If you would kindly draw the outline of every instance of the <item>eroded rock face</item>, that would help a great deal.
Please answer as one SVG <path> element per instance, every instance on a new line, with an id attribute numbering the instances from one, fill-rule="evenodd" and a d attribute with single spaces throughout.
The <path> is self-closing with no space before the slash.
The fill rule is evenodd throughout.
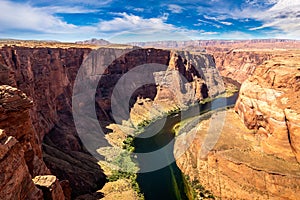
<path id="1" fill-rule="evenodd" d="M 27 98 L 27 96 L 19 90 L 10 86 L 2 85 L 0 87 L 0 163 L 1 176 L 0 187 L 0 199 L 42 199 L 43 193 L 33 184 L 32 177 L 38 174 L 45 174 L 49 172 L 42 159 L 41 148 L 36 142 L 36 138 L 29 114 L 29 109 L 32 105 L 31 100 Z"/>
<path id="2" fill-rule="evenodd" d="M 24 152 L 22 149 L 22 147 L 15 138 L 11 136 L 7 136 L 4 130 L 0 130 L 0 165 L 1 173 L 0 178 L 1 176 L 0 187 L 0 198 L 4 200 L 17 199 L 25 200 L 26 199 L 32 199 L 39 200 L 43 199 L 43 195 L 42 191 L 37 188 L 32 181 L 32 178 L 28 170 L 24 156 Z"/>
<path id="3" fill-rule="evenodd" d="M 212 115 L 209 120 L 203 120 L 193 129 L 189 130 L 186 137 L 176 140 L 174 152 L 176 156 L 189 140 L 191 144 L 181 157 L 176 161 L 179 168 L 193 180 L 197 180 L 207 189 L 211 191 L 214 195 L 223 199 L 298 199 L 300 175 L 299 154 L 299 95 L 299 51 L 288 51 L 274 54 L 271 59 L 256 67 L 252 76 L 245 80 L 241 87 L 238 99 L 234 110 L 227 111 L 224 126 L 218 131 L 220 135 L 215 146 L 209 151 L 207 155 L 203 156 L 203 146 L 211 144 L 207 139 L 209 130 L 215 127 L 213 122 L 221 112 Z M 193 132 L 196 138 L 191 138 Z"/>
<path id="4" fill-rule="evenodd" d="M 182 151 L 189 144 L 187 149 L 183 154 L 176 162 L 182 172 L 190 177 L 190 180 L 198 180 L 200 184 L 206 189 L 211 191 L 215 197 L 227 199 L 297 199 L 300 191 L 300 165 L 295 161 L 289 161 L 280 159 L 275 155 L 268 154 L 260 144 L 260 139 L 254 135 L 252 131 L 246 128 L 233 109 L 225 112 L 225 121 L 224 125 L 220 131 L 220 135 L 216 144 L 207 155 L 203 156 L 202 148 L 208 136 L 208 130 L 214 127 L 213 119 L 219 117 L 224 111 L 213 114 L 211 118 L 207 120 L 202 120 L 195 128 L 188 130 L 188 134 L 183 137 L 176 139 L 174 151 L 175 155 Z"/>
<path id="5" fill-rule="evenodd" d="M 71 103 L 74 82 L 78 71 L 84 60 L 91 51 L 90 49 L 78 49 L 72 48 L 66 49 L 44 48 L 4 47 L 0 50 L 1 76 L 3 82 L 17 87 L 26 93 L 33 101 L 26 112 L 26 116 L 31 117 L 33 125 L 32 131 L 36 134 L 29 139 L 33 140 L 31 146 L 24 148 L 29 168 L 36 175 L 42 175 L 41 171 L 36 170 L 35 166 L 41 166 L 38 162 L 41 155 L 40 146 L 43 139 L 44 159 L 51 172 L 61 180 L 68 179 L 73 190 L 73 197 L 88 192 L 92 192 L 101 187 L 105 181 L 105 177 L 93 157 L 89 156 L 79 139 L 73 121 Z M 107 68 L 104 72 L 96 90 L 96 112 L 104 131 L 106 126 L 114 121 L 111 114 L 112 110 L 110 101 L 113 89 L 123 75 L 137 66 L 145 64 L 159 64 L 167 67 L 169 71 L 179 71 L 186 81 L 184 84 L 179 82 L 179 74 L 168 76 L 157 74 L 152 77 L 154 84 L 156 79 L 159 86 L 152 84 L 135 89 L 127 109 L 133 106 L 138 97 L 148 98 L 153 102 L 165 102 L 174 107 L 199 101 L 204 98 L 214 96 L 224 91 L 221 79 L 215 78 L 217 73 L 212 57 L 207 55 L 194 56 L 185 52 L 172 52 L 167 50 L 147 49 L 135 49 L 123 50 L 107 49 L 102 49 L 99 53 L 100 57 L 93 61 L 86 72 L 91 77 L 90 81 L 95 81 L 92 77 L 99 74 L 99 67 L 95 63 L 99 62 L 101 67 L 104 63 Z M 170 93 L 171 89 L 182 91 L 180 101 L 169 103 L 169 101 L 179 94 Z M 105 63 L 107 54 L 115 58 L 112 63 Z M 27 137 L 28 133 L 21 132 L 21 126 L 17 133 L 22 133 Z M 188 94 L 189 98 L 185 98 L 184 94 Z M 10 130 L 9 122 L 5 122 Z M 82 85 L 83 89 L 90 86 Z M 135 87 L 130 84 L 126 87 Z M 126 117 L 130 117 L 128 111 Z M 123 101 L 122 97 L 117 100 Z"/>
<path id="6" fill-rule="evenodd" d="M 236 104 L 235 109 L 238 113 L 245 124 L 247 128 L 255 130 L 257 135 L 261 136 L 261 144 L 263 147 L 264 152 L 278 156 L 280 158 L 288 160 L 292 160 L 296 158 L 299 162 L 300 155 L 299 130 L 299 114 L 300 110 L 298 104 L 300 95 L 299 88 L 299 69 L 298 55 L 291 54 L 284 56 L 279 56 L 272 59 L 262 66 L 257 68 L 253 76 L 246 80 L 242 85 L 240 92 L 239 98 Z"/>
<path id="7" fill-rule="evenodd" d="M 32 106 L 32 102 L 24 93 L 17 89 L 10 86 L 4 85 L 0 85 L 0 92 L 0 128 L 6 131 L 11 136 L 18 140 L 24 151 L 24 157 L 30 173 L 33 177 L 40 174 L 48 174 L 50 173 L 48 169 L 45 165 L 42 159 L 42 154 L 41 147 L 38 143 L 37 135 L 32 125 L 32 121 L 29 113 Z"/>
<path id="8" fill-rule="evenodd" d="M 84 58 L 91 50 L 89 49 L 78 49 L 74 48 L 66 49 L 35 48 L 19 47 L 3 47 L 0 51 L 0 63 L 8 68 L 13 73 L 14 77 L 15 86 L 22 91 L 34 101 L 34 105 L 30 112 L 31 117 L 35 128 L 41 141 L 46 133 L 48 133 L 60 119 L 59 113 L 67 110 L 70 105 L 70 97 L 72 94 L 72 84 L 75 79 L 77 70 L 78 70 Z"/>
<path id="9" fill-rule="evenodd" d="M 55 176 L 51 175 L 45 175 L 43 176 L 36 176 L 33 180 L 33 181 L 37 187 L 41 189 L 43 192 L 43 198 L 49 200 L 65 200 L 65 197 L 61 186 L 59 182 Z"/>
<path id="10" fill-rule="evenodd" d="M 152 95 L 152 98 L 148 98 L 140 94 L 137 102 L 130 111 L 130 117 L 124 119 L 126 120 L 130 118 L 132 124 L 136 126 L 144 121 L 150 121 L 159 116 L 168 112 L 179 109 L 182 109 L 199 102 L 205 98 L 210 97 L 214 97 L 225 91 L 223 81 L 216 68 L 212 56 L 205 54 L 195 55 L 182 51 L 170 51 L 164 50 L 162 54 L 167 54 L 163 60 L 156 60 L 154 62 L 165 66 L 165 68 L 161 70 L 151 72 L 145 79 L 151 77 L 152 81 L 156 86 L 156 94 Z M 149 51 L 154 54 L 158 51 L 163 51 L 152 49 L 147 50 L 141 49 L 140 52 Z M 142 71 L 135 76 L 139 77 L 139 76 L 143 77 Z"/>
<path id="11" fill-rule="evenodd" d="M 125 86 L 119 92 L 118 102 L 122 103 L 126 101 L 126 94 L 121 92 L 128 91 L 138 85 L 138 81 L 146 79 L 151 79 L 151 83 L 155 83 L 157 90 L 150 89 L 151 97 L 143 96 L 143 93 L 139 93 L 136 102 L 132 108 L 125 107 L 125 112 L 118 108 L 118 113 L 122 118 L 122 120 L 127 120 L 127 123 L 119 122 L 119 125 L 110 124 L 109 129 L 114 130 L 107 137 L 111 144 L 121 145 L 126 136 L 131 133 L 139 126 L 165 114 L 172 111 L 186 108 L 208 97 L 214 97 L 222 93 L 225 89 L 222 79 L 215 66 L 212 56 L 206 54 L 194 55 L 187 52 L 150 49 L 140 49 L 126 54 L 125 59 L 128 61 L 136 59 L 134 63 L 129 62 L 127 66 L 139 66 L 136 64 L 155 63 L 165 66 L 159 70 L 154 70 L 147 73 L 144 71 L 136 72 L 135 77 L 143 77 L 135 80 L 132 84 L 128 80 L 120 83 Z M 98 97 L 99 101 L 101 96 L 99 91 Z M 135 56 L 131 57 L 132 53 Z M 158 65 L 156 69 L 159 69 Z M 111 78 L 109 80 L 115 80 Z"/>
<path id="12" fill-rule="evenodd" d="M 218 67 L 219 71 L 222 76 L 230 78 L 239 82 L 239 83 L 243 83 L 248 77 L 252 75 L 256 68 L 258 66 L 262 64 L 271 58 L 273 54 L 270 52 L 265 52 L 255 51 L 247 50 L 249 51 L 237 50 L 232 50 L 230 51 L 220 51 L 222 52 L 217 51 L 213 51 L 211 52 L 213 55 L 215 59 L 216 65 Z"/>
<path id="13" fill-rule="evenodd" d="M 50 48 L 4 47 L 0 50 L 1 76 L 1 82 L 15 86 L 25 92 L 33 101 L 23 100 L 21 95 L 20 99 L 11 98 L 13 102 L 9 104 L 12 108 L 4 113 L 0 128 L 4 128 L 15 135 L 16 138 L 24 145 L 25 157 L 29 170 L 33 176 L 40 175 L 49 174 L 50 171 L 45 172 L 45 165 L 42 161 L 41 142 L 46 134 L 48 143 L 53 144 L 44 155 L 46 163 L 54 175 L 57 175 L 60 180 L 69 179 L 71 185 L 74 189 L 73 195 L 83 194 L 92 190 L 98 189 L 105 181 L 105 177 L 100 168 L 95 162 L 92 157 L 85 152 L 76 132 L 72 118 L 71 107 L 72 87 L 78 70 L 84 58 L 91 50 L 71 48 L 68 49 Z M 69 163 L 78 163 L 81 157 L 85 157 L 86 162 L 77 167 Z M 60 157 L 54 158 L 58 151 L 66 157 Z M 19 111 L 15 110 L 19 108 L 17 103 L 22 103 L 23 108 Z M 81 152 L 84 156 L 75 156 L 77 152 Z M 84 180 L 91 183 L 83 187 Z M 89 177 L 81 171 L 88 171 Z M 80 170 L 85 167 L 88 166 L 86 170 Z M 89 167 L 90 163 L 94 167 Z M 60 172 L 64 170 L 65 173 Z"/>

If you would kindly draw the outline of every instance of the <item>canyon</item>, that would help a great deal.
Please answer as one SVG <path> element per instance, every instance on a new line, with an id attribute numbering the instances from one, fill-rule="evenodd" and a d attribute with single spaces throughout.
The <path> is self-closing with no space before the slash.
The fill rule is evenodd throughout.
<path id="1" fill-rule="evenodd" d="M 1 176 L 0 199 L 88 199 L 109 199 L 129 197 L 135 199 L 138 195 L 130 189 L 130 183 L 125 180 L 118 180 L 118 186 L 129 185 L 117 192 L 113 190 L 114 182 L 107 183 L 105 168 L 93 155 L 93 151 L 97 151 L 99 145 L 86 147 L 77 132 L 72 111 L 72 98 L 76 77 L 83 75 L 90 81 L 82 81 L 75 94 L 85 94 L 86 89 L 95 84 L 94 105 L 89 105 L 88 96 L 77 102 L 86 121 L 79 122 L 84 124 L 91 119 L 89 112 L 91 107 L 96 110 L 97 121 L 106 135 L 97 139 L 121 147 L 125 139 L 144 123 L 153 121 L 169 112 L 181 110 L 209 98 L 214 98 L 224 93 L 229 82 L 242 86 L 234 109 L 214 113 L 210 119 L 203 120 L 187 132 L 196 132 L 196 136 L 187 150 L 176 162 L 181 171 L 192 180 L 196 180 L 218 198 L 268 199 L 297 199 L 297 193 L 300 189 L 299 144 L 299 110 L 297 104 L 299 89 L 299 50 L 276 50 L 254 49 L 243 45 L 231 44 L 226 49 L 213 46 L 205 50 L 212 55 L 204 53 L 152 48 L 145 49 L 125 46 L 101 48 L 95 51 L 96 47 L 88 44 L 79 44 L 69 47 L 65 45 L 50 48 L 38 45 L 28 47 L 20 46 L 3 46 L 0 50 L 0 154 Z M 201 156 L 201 147 L 212 119 L 226 114 L 224 125 L 219 139 L 214 148 L 210 150 L 206 156 Z M 150 84 L 137 88 L 138 83 L 123 82 L 121 76 L 133 71 L 138 80 L 149 80 Z M 115 118 L 112 109 L 112 96 L 120 102 L 130 102 L 127 106 L 118 111 L 120 118 Z M 175 139 L 174 155 L 186 145 L 184 141 L 190 140 L 188 133 L 185 138 Z M 282 43 L 297 45 L 296 41 L 274 41 L 280 43 L 279 48 L 287 47 Z M 116 84 L 124 84 L 127 88 L 123 91 L 114 91 Z M 147 66 L 150 71 L 134 71 L 135 66 Z M 95 76 L 101 75 L 100 83 L 95 83 Z M 91 67 L 79 72 L 85 63 Z M 134 92 L 126 94 L 126 90 Z M 150 67 L 155 62 L 154 69 Z"/>

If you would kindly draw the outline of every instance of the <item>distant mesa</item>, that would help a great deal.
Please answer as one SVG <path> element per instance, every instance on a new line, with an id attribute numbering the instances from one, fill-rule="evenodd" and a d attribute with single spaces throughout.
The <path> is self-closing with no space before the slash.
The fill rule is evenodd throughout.
<path id="1" fill-rule="evenodd" d="M 79 44 L 89 44 L 103 46 L 109 45 L 112 44 L 108 41 L 103 39 L 99 39 L 93 38 L 92 39 L 83 41 L 78 41 L 74 43 Z"/>

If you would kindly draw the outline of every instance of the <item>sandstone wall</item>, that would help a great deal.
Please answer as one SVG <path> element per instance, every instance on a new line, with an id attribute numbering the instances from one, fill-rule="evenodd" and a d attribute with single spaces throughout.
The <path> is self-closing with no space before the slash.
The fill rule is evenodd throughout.
<path id="1" fill-rule="evenodd" d="M 218 52 L 220 51 L 213 51 L 209 53 L 212 53 L 215 59 L 216 65 L 219 71 L 222 76 L 230 78 L 239 82 L 239 83 L 243 83 L 248 77 L 252 75 L 256 68 L 258 66 L 262 64 L 271 58 L 273 54 L 271 52 L 249 51 L 236 50 L 224 51 Z"/>
<path id="2" fill-rule="evenodd" d="M 212 119 L 224 114 L 216 113 L 208 120 L 203 120 L 193 129 L 189 130 L 185 137 L 176 140 L 174 151 L 175 155 L 188 145 L 187 149 L 181 157 L 176 162 L 183 173 L 189 176 L 191 181 L 197 180 L 205 189 L 211 191 L 216 198 L 221 199 L 279 199 L 288 199 L 292 200 L 297 199 L 300 191 L 300 165 L 295 161 L 289 161 L 281 159 L 264 151 L 260 144 L 260 140 L 253 134 L 253 131 L 247 129 L 233 110 L 225 112 L 225 122 L 217 142 L 213 149 L 205 156 L 203 156 L 202 147 L 208 135 L 208 130 L 213 128 Z M 193 139 L 193 133 L 196 133 Z"/>
<path id="3" fill-rule="evenodd" d="M 255 70 L 252 75 L 243 82 L 234 110 L 227 111 L 224 126 L 219 130 L 215 130 L 214 134 L 220 133 L 217 143 L 207 156 L 203 156 L 203 144 L 206 140 L 209 130 L 215 127 L 211 121 L 222 114 L 217 113 L 208 120 L 203 120 L 182 139 L 176 141 L 174 153 L 178 153 L 188 142 L 192 141 L 188 149 L 176 162 L 181 170 L 209 190 L 216 196 L 223 199 L 298 199 L 300 176 L 299 153 L 299 98 L 299 51 L 288 51 L 274 54 L 269 60 L 258 66 L 254 66 Z M 192 133 L 196 134 L 195 138 L 191 138 Z"/>
<path id="4" fill-rule="evenodd" d="M 25 152 L 25 159 L 32 177 L 50 173 L 42 160 L 41 144 L 46 134 L 46 143 L 43 148 L 43 156 L 46 163 L 52 173 L 58 176 L 60 180 L 70 180 L 70 184 L 73 189 L 73 196 L 84 193 L 94 191 L 103 185 L 106 178 L 95 160 L 85 152 L 82 145 L 76 134 L 75 128 L 72 121 L 71 106 L 72 87 L 78 70 L 84 58 L 91 50 L 70 48 L 71 49 L 11 47 L 3 47 L 0 51 L 1 75 L 1 83 L 14 86 L 22 90 L 32 100 L 23 105 L 19 105 L 24 111 L 13 110 L 14 112 L 6 111 L 0 115 L 4 117 L 0 124 L 0 128 L 6 129 L 20 141 Z M 79 160 L 85 162 L 78 164 Z"/>
<path id="5" fill-rule="evenodd" d="M 255 130 L 257 135 L 261 136 L 261 144 L 265 152 L 278 156 L 280 158 L 290 160 L 296 159 L 299 161 L 300 157 L 299 128 L 300 123 L 299 119 L 299 108 L 298 103 L 300 95 L 299 72 L 299 67 L 298 56 L 289 53 L 288 55 L 275 57 L 265 64 L 257 68 L 253 76 L 252 76 L 243 83 L 240 91 L 240 95 L 235 107 L 236 110 L 247 127 L 247 128 Z"/>
<path id="6" fill-rule="evenodd" d="M 32 102 L 24 93 L 17 89 L 7 85 L 0 85 L 0 135 L 1 141 L 0 148 L 1 155 L 0 157 L 1 173 L 0 198 L 4 200 L 15 199 L 25 200 L 26 199 L 44 199 L 45 195 L 45 192 L 38 189 L 32 179 L 32 178 L 38 176 L 43 177 L 50 172 L 43 161 L 41 147 L 38 143 L 38 137 L 32 124 L 32 121 L 29 114 L 29 111 L 32 106 Z M 60 191 L 56 191 L 56 195 L 50 199 L 57 200 L 64 200 L 65 198 L 62 188 Z M 60 187 L 60 185 L 57 181 L 56 187 Z M 5 81 L 8 75 L 1 80 Z M 47 193 L 52 194 L 51 189 Z"/>

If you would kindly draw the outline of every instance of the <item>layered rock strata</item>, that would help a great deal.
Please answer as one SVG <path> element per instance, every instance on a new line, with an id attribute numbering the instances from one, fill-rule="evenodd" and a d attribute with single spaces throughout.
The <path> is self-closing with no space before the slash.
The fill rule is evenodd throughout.
<path id="1" fill-rule="evenodd" d="M 261 144 L 265 152 L 286 160 L 291 160 L 296 159 L 300 162 L 300 145 L 299 140 L 300 134 L 299 129 L 300 125 L 299 116 L 300 110 L 298 104 L 300 93 L 300 86 L 299 79 L 300 75 L 299 70 L 299 54 L 291 54 L 286 57 L 281 56 L 275 57 L 262 66 L 258 67 L 255 71 L 254 75 L 245 81 L 242 85 L 239 98 L 236 104 L 235 110 L 236 110 L 247 127 L 247 128 L 255 130 L 257 135 L 261 138 Z"/>
<path id="2" fill-rule="evenodd" d="M 176 162 L 183 173 L 189 176 L 191 181 L 197 180 L 201 186 L 212 192 L 215 197 L 222 199 L 255 199 L 298 199 L 298 194 L 300 191 L 300 165 L 295 161 L 289 161 L 281 159 L 276 156 L 266 153 L 260 144 L 259 139 L 255 136 L 253 131 L 246 128 L 237 115 L 233 110 L 214 113 L 209 120 L 204 119 L 193 129 L 188 129 L 182 128 L 182 133 L 187 132 L 186 136 L 176 140 L 174 152 L 175 156 L 182 151 L 182 149 L 188 148 Z M 214 129 L 216 121 L 220 116 L 225 116 L 224 126 L 220 129 L 214 131 L 220 131 L 220 136 L 217 140 L 216 144 L 207 155 L 203 155 L 202 145 L 209 145 L 210 140 L 207 140 L 209 130 Z"/>
<path id="3" fill-rule="evenodd" d="M 299 153 L 299 115 L 298 96 L 299 90 L 298 72 L 299 64 L 299 52 L 291 51 L 280 54 L 273 55 L 271 59 L 256 68 L 253 74 L 242 84 L 239 96 L 234 110 L 219 112 L 211 115 L 209 120 L 203 119 L 197 122 L 194 129 L 185 129 L 191 126 L 183 126 L 181 133 L 188 132 L 185 137 L 176 141 L 174 153 L 176 154 L 190 143 L 186 152 L 176 161 L 181 170 L 193 180 L 197 180 L 207 189 L 212 191 L 215 196 L 224 199 L 298 199 L 300 176 Z M 203 156 L 203 148 L 216 141 L 217 143 L 209 152 Z M 220 123 L 219 119 L 225 119 L 224 125 L 220 129 L 216 129 L 216 123 Z M 211 129 L 213 134 L 208 134 Z"/>
<path id="4" fill-rule="evenodd" d="M 232 49 L 234 50 L 222 51 L 213 51 L 211 52 L 213 55 L 215 59 L 216 65 L 218 68 L 221 75 L 225 77 L 230 78 L 239 82 L 240 83 L 242 83 L 249 77 L 253 74 L 257 66 L 258 66 L 262 64 L 266 61 L 270 59 L 274 56 L 274 53 L 270 52 L 259 51 L 251 50 L 246 51 L 242 50 L 236 50 Z"/>
<path id="5" fill-rule="evenodd" d="M 43 195 L 42 191 L 37 188 L 32 181 L 32 177 L 29 172 L 24 156 L 24 152 L 19 142 L 12 136 L 7 136 L 6 132 L 0 129 L 0 166 L 1 171 L 0 180 L 1 178 L 0 186 L 1 190 L 0 191 L 0 198 L 4 200 L 17 199 L 25 200 L 26 199 L 39 200 L 43 199 Z"/>
<path id="6" fill-rule="evenodd" d="M 38 143 L 38 139 L 30 118 L 29 111 L 32 106 L 32 102 L 24 93 L 17 89 L 7 85 L 0 85 L 0 107 L 1 147 L 1 157 L 0 161 L 2 177 L 0 195 L 1 199 L 44 199 L 45 195 L 45 191 L 39 190 L 32 178 L 38 176 L 43 177 L 50 172 L 43 161 L 41 147 Z M 60 187 L 60 190 L 55 192 L 56 194 L 52 199 L 56 200 L 65 198 L 64 193 Z M 57 181 L 57 187 L 61 186 Z"/>
<path id="7" fill-rule="evenodd" d="M 76 135 L 76 131 L 72 121 L 71 104 L 72 89 L 76 74 L 84 58 L 91 50 L 85 49 L 34 48 L 16 47 L 9 47 L 5 46 L 0 51 L 1 75 L 1 83 L 11 85 L 21 89 L 32 100 L 23 105 L 22 112 L 13 107 L 13 111 L 5 112 L 1 116 L 5 117 L 1 121 L 1 128 L 4 128 L 16 136 L 21 143 L 25 152 L 25 159 L 33 179 L 37 175 L 49 174 L 50 171 L 45 172 L 45 165 L 42 159 L 41 142 L 47 134 L 47 144 L 45 144 L 43 156 L 47 165 L 53 174 L 58 176 L 60 180 L 70 180 L 70 185 L 73 189 L 73 196 L 94 191 L 103 185 L 105 181 L 105 177 L 97 163 L 84 149 L 79 139 Z M 19 119 L 19 125 L 14 126 L 12 122 L 17 123 Z M 71 190 L 66 186 L 65 190 Z M 11 103 L 12 107 L 17 105 Z M 50 143 L 51 147 L 46 146 Z M 23 103 L 19 99 L 18 102 Z"/>

